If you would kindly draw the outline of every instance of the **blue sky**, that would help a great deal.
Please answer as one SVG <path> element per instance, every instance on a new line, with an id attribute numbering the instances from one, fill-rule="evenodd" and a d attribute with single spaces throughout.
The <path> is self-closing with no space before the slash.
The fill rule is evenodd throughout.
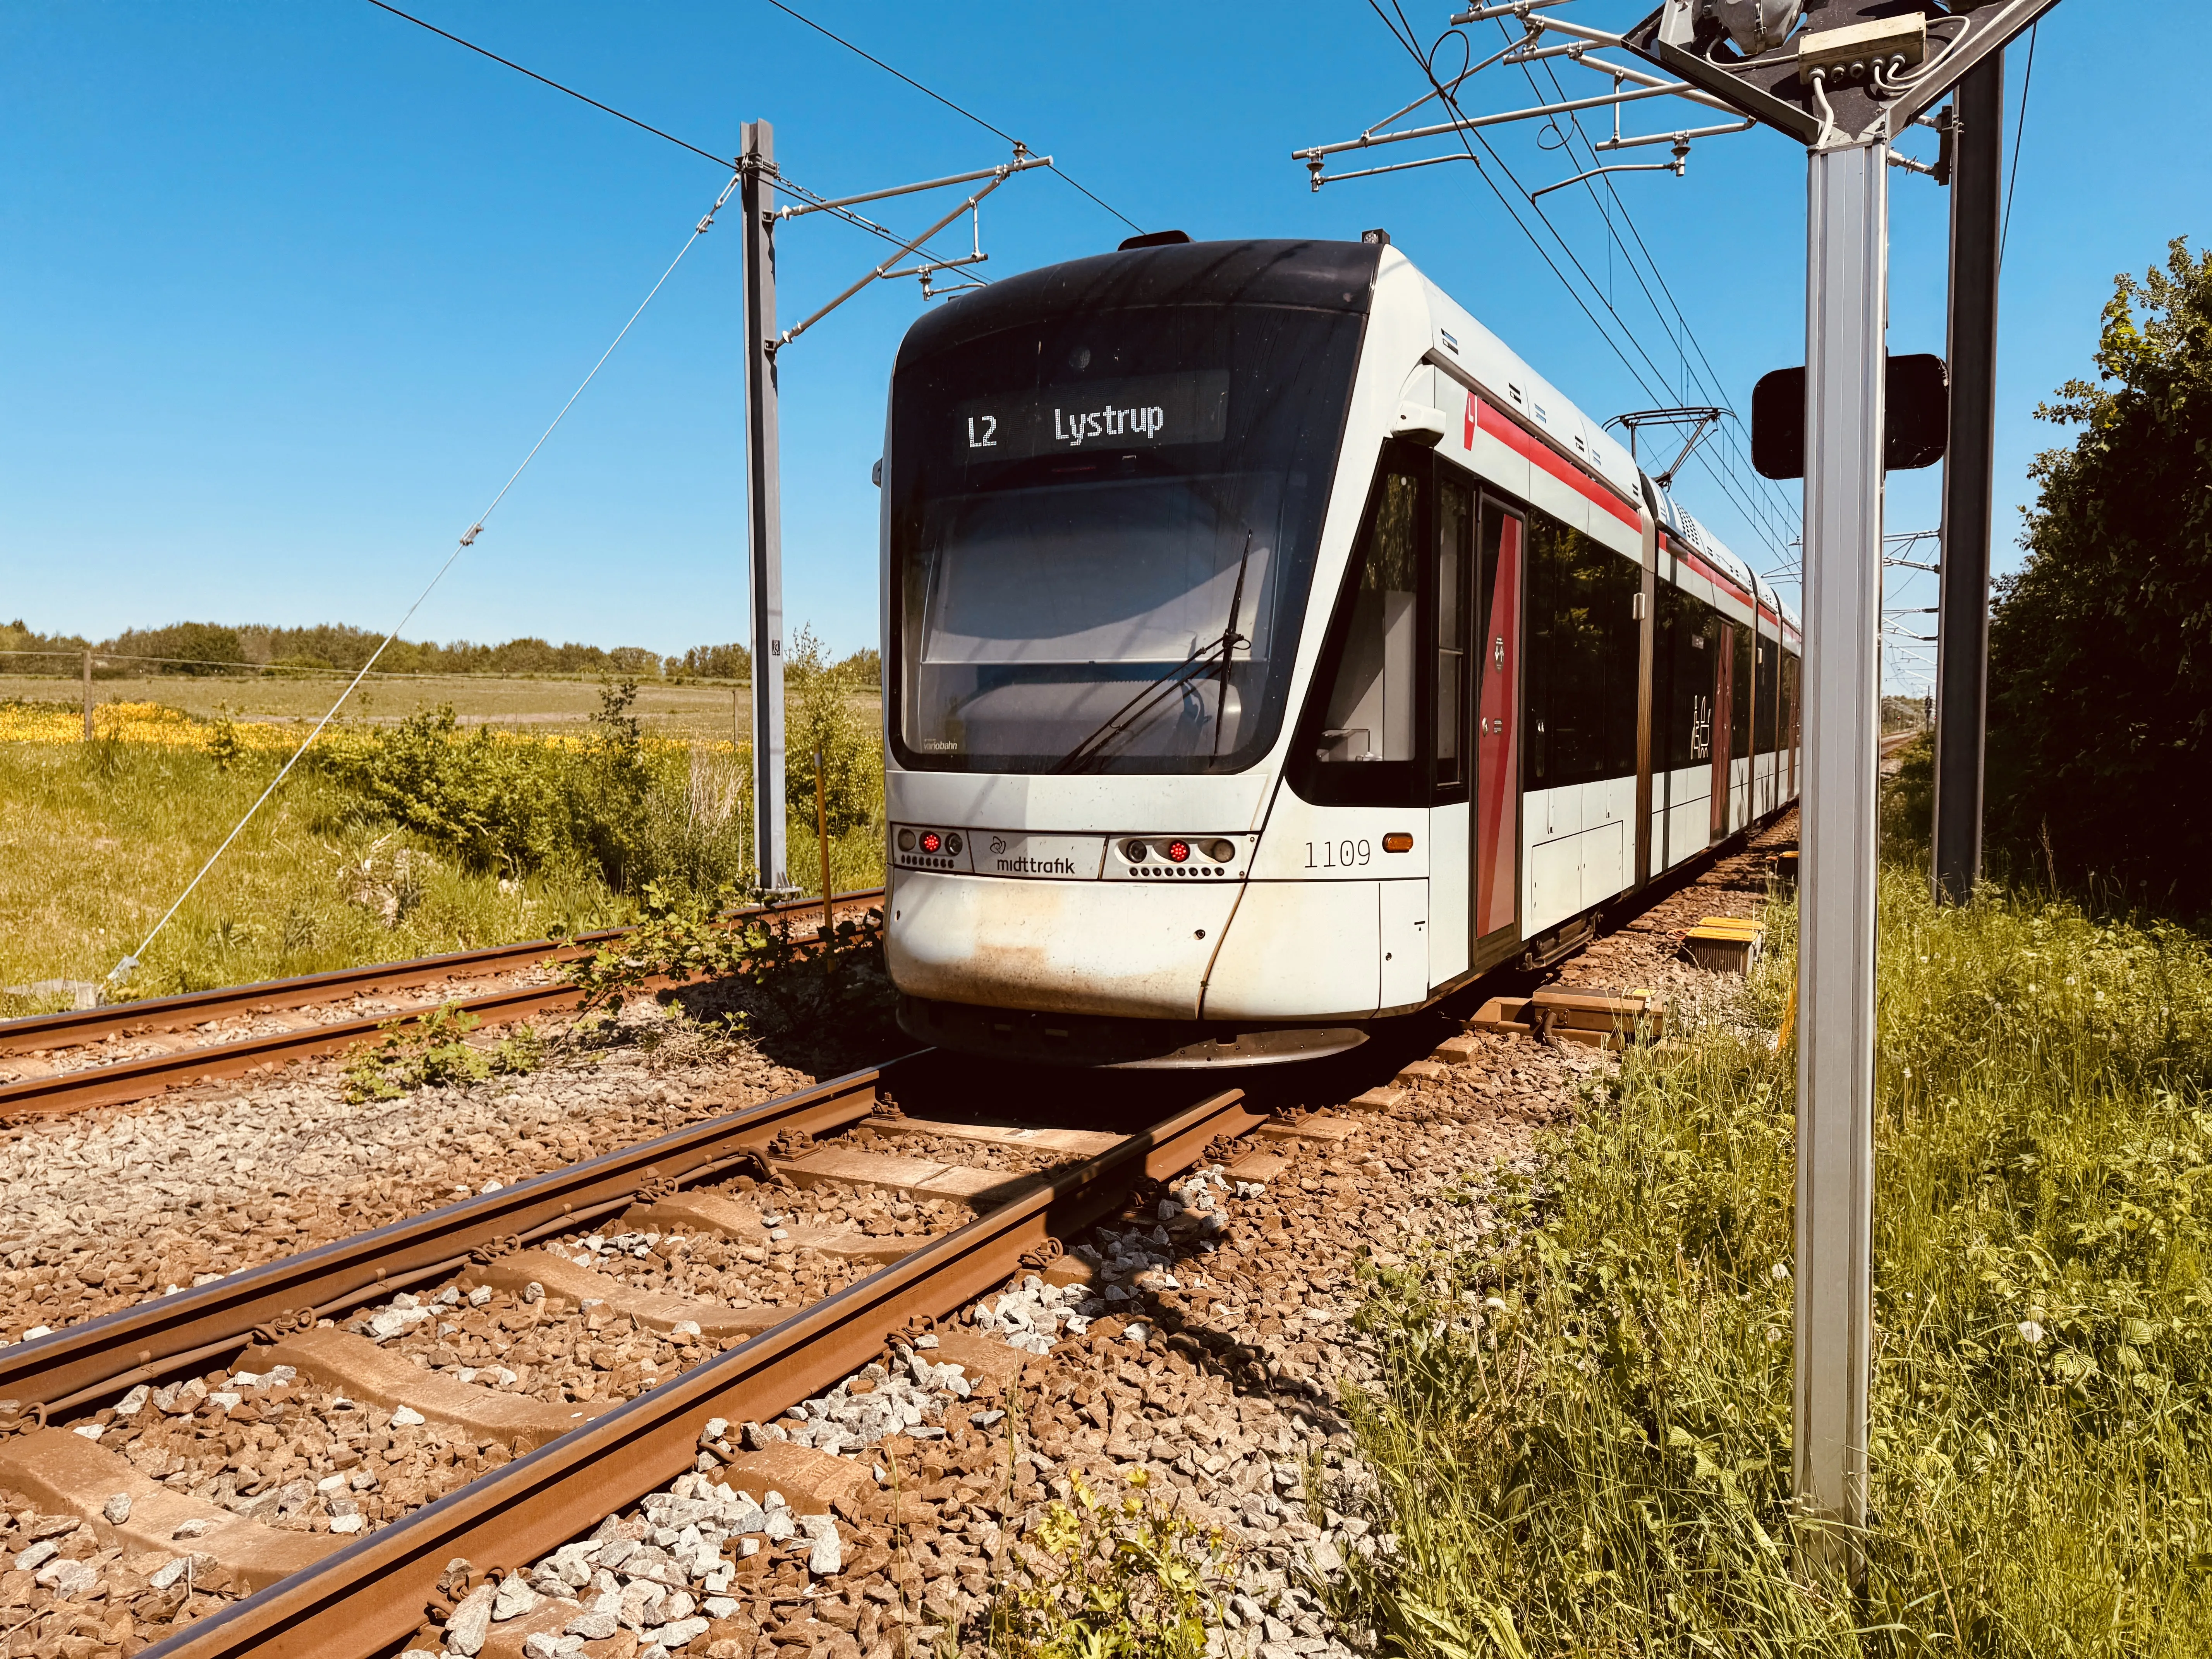
<path id="1" fill-rule="evenodd" d="M 486 503 L 708 207 L 726 177 L 713 166 L 355 0 L 179 6 L 14 0 L 0 21 L 0 614 L 94 635 L 183 618 L 388 626 Z M 1003 9 L 817 3 L 812 15 L 1032 145 L 1133 220 L 1200 236 L 1350 235 L 1376 225 L 1597 416 L 1660 400 L 1636 380 L 1465 163 L 1310 191 L 1291 149 L 1351 135 L 1417 94 L 1419 72 L 1364 4 Z M 705 237 L 408 632 L 417 638 L 546 636 L 664 649 L 744 635 L 737 239 L 724 229 Z M 2035 402 L 2087 365 L 2113 274 L 2160 260 L 2170 236 L 2212 231 L 2205 153 L 2170 138 L 2209 26 L 2201 8 L 2149 0 L 2125 14 L 2160 50 L 2123 57 L 2098 0 L 2070 0 L 2042 25 L 2006 267 L 1998 484 L 2003 564 L 2030 456 L 2056 435 L 2030 418 Z M 741 119 L 772 119 L 784 170 L 817 191 L 842 193 L 994 162 L 1003 143 L 757 0 L 633 6 L 421 0 L 422 15 L 711 150 L 735 150 Z M 1648 174 L 1618 180 L 1617 234 L 1648 250 L 1711 364 L 1720 400 L 1746 410 L 1759 373 L 1802 360 L 1802 154 L 1763 132 L 1698 145 L 1684 180 Z M 868 291 L 784 356 L 787 611 L 843 650 L 875 641 L 876 458 L 887 363 L 921 301 L 909 282 Z M 1016 179 L 983 211 L 991 276 L 1112 246 L 1127 228 L 1057 179 Z M 1947 198 L 1924 179 L 1893 175 L 1893 350 L 1942 350 Z M 1585 192 L 1544 198 L 1567 243 L 1668 379 L 1697 354 L 1662 330 Z M 786 228 L 779 262 L 787 321 L 831 295 L 884 251 L 860 232 L 815 217 Z M 1683 495 L 1759 568 L 1777 561 L 1761 526 L 1693 465 Z M 1532 188 L 1573 172 L 1529 127 L 1500 136 L 1500 154 Z M 1937 472 L 1892 479 L 1892 528 L 1935 525 Z M 1604 27 L 1633 21 L 1644 0 L 1583 0 L 1568 15 Z M 1491 71 L 1470 110 L 1527 101 L 1528 83 Z M 919 229 L 924 203 L 884 207 L 887 222 Z M 1644 105 L 1632 131 L 1682 125 Z M 1448 3 L 1407 9 L 1440 32 Z M 2015 120 L 2025 51 L 2010 58 Z"/>

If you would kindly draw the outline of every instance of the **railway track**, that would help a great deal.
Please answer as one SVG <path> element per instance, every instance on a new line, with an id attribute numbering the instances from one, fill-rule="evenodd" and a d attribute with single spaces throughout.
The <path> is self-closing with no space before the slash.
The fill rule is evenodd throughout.
<path id="1" fill-rule="evenodd" d="M 793 1618 L 860 1605 L 860 1577 L 884 1577 L 883 1468 L 921 1483 L 989 1451 L 985 1428 L 940 1388 L 930 1419 L 863 1458 L 775 1441 L 775 1418 L 794 1404 L 916 1399 L 900 1366 L 869 1365 L 887 1343 L 921 1382 L 957 1363 L 985 1408 L 1039 1382 L 1018 1349 L 938 1320 L 1019 1276 L 1051 1336 L 1052 1298 L 1149 1288 L 1121 1255 L 1135 1194 L 1147 1235 L 1156 1216 L 1148 1186 L 1206 1163 L 1283 1190 L 1338 1191 L 1348 1168 L 1328 1153 L 1387 1104 L 1362 1097 L 1352 1116 L 1271 1121 L 1237 1092 L 1129 1101 L 1127 1079 L 1099 1094 L 924 1054 L 812 1087 L 433 1212 L 1 1350 L 0 1486 L 28 1501 L 0 1516 L 0 1553 L 59 1541 L 74 1552 L 77 1608 L 114 1609 L 155 1654 L 371 1656 L 408 1645 L 477 1653 L 457 1632 L 490 1615 L 482 1659 L 543 1659 L 599 1589 L 549 1582 L 549 1565 L 622 1524 L 668 1544 L 656 1516 L 708 1510 L 733 1528 L 717 1571 L 765 1563 L 799 1577 Z M 723 1502 L 773 1508 L 771 1489 L 793 1500 L 771 1520 L 845 1528 L 848 1577 L 809 1580 L 808 1534 L 739 1540 Z M 1157 1376 L 1194 1338 L 1166 1300 L 1149 1342 L 1127 1349 L 1102 1320 L 1085 1362 L 1127 1380 L 1129 1354 Z M 765 1577 L 733 1649 L 702 1634 L 688 1652 L 770 1651 Z M 1096 1234 L 1109 1279 L 1060 1248 L 1119 1210 L 1124 1223 Z M 1279 1235 L 1239 1223 L 1224 1258 L 1271 1252 Z M 1046 1088 L 1073 1131 L 1040 1121 L 1030 1092 Z M 1306 1172 L 1273 1156 L 1303 1145 L 1329 1161 Z M 19 1586 L 13 1604 L 43 1617 L 53 1604 Z M 711 1576 L 689 1584 L 717 1619 Z M 1223 1142 L 1256 1131 L 1271 1152 Z M 933 1431 L 967 1443 L 932 1455 Z M 1185 1254 L 1182 1231 L 1153 1260 Z M 756 1443 L 731 1425 L 769 1425 Z"/>
<path id="2" fill-rule="evenodd" d="M 558 1007 L 574 998 L 574 988 L 540 972 L 546 962 L 574 960 L 624 933 L 609 929 L 562 944 L 544 940 L 0 1023 L 0 1122 L 53 1117 L 96 1106 L 131 1103 L 188 1083 L 246 1074 L 374 1039 L 386 1021 L 417 1021 L 451 1002 L 489 1025 L 515 1022 Z M 802 922 L 822 908 L 817 899 L 737 911 L 732 921 L 780 916 Z M 842 894 L 833 902 L 841 911 L 860 908 L 882 897 L 881 888 Z M 435 987 L 440 994 L 426 1001 L 418 994 Z"/>
<path id="3" fill-rule="evenodd" d="M 987 1389 L 1029 1358 L 994 1339 L 932 1324 L 1030 1268 L 1053 1284 L 1081 1285 L 1090 1270 L 1063 1249 L 1082 1230 L 1200 1162 L 1266 1122 L 1237 1091 L 1081 1103 L 1087 1131 L 992 1115 L 974 1071 L 927 1052 L 0 1351 L 0 1483 L 118 1558 L 82 1550 L 125 1591 L 161 1581 L 155 1561 L 191 1564 L 179 1613 L 204 1613 L 147 1652 L 203 1659 L 252 1653 L 354 1658 L 393 1650 L 435 1607 L 466 1598 L 447 1574 L 454 1560 L 522 1568 L 696 1465 L 704 1439 L 733 1489 L 806 1494 L 866 1478 L 866 1462 L 788 1444 L 746 1452 L 722 1424 L 763 1423 L 862 1369 L 900 1334 L 933 1364 L 958 1363 Z M 770 1301 L 779 1263 L 796 1262 L 802 1288 Z M 401 1447 L 434 1451 L 427 1478 L 401 1470 Z M 736 1276 L 690 1273 L 700 1262 L 729 1262 Z"/>

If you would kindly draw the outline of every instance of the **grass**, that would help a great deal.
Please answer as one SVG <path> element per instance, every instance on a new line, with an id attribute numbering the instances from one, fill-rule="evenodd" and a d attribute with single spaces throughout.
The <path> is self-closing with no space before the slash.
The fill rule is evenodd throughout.
<path id="1" fill-rule="evenodd" d="M 1363 1321 L 1382 1344 L 1385 1382 L 1349 1403 L 1374 1485 L 1364 1501 L 1389 1543 L 1354 1563 L 1338 1590 L 1345 1612 L 1407 1655 L 1966 1653 L 1982 1655 L 2185 1655 L 2212 1649 L 2212 951 L 2176 927 L 2097 922 L 2061 900 L 1990 890 L 1968 908 L 1936 910 L 1917 873 L 1895 870 L 1882 887 L 1871 1504 L 1864 1592 L 1795 1578 L 1790 1485 L 1793 1054 L 1770 1046 L 1795 963 L 1790 911 L 1772 913 L 1780 946 L 1747 988 L 1735 1022 L 1714 1022 L 1674 1048 L 1634 1056 L 1504 1202 L 1508 1243 L 1439 1245 L 1407 1269 L 1378 1274 Z"/>
<path id="2" fill-rule="evenodd" d="M 621 924 L 629 915 L 629 902 L 581 872 L 556 872 L 502 887 L 499 877 L 460 867 L 419 837 L 352 816 L 351 799 L 319 771 L 296 772 L 169 926 L 130 981 L 136 994 L 160 995 L 541 937 L 556 924 L 580 930 Z M 141 940 L 269 781 L 278 762 L 260 756 L 226 769 L 200 750 L 118 741 L 76 745 L 0 743 L 0 984 L 54 979 L 99 981 Z M 20 1015 L 65 1006 L 64 999 L 0 997 L 0 1014 Z"/>
<path id="3" fill-rule="evenodd" d="M 326 740 L 289 778 L 163 932 L 127 984 L 131 995 L 161 995 L 627 924 L 649 880 L 720 903 L 743 897 L 750 880 L 746 756 L 726 744 L 685 744 L 586 726 L 584 737 L 467 738 L 422 720 L 398 731 L 353 728 Z M 269 782 L 298 738 L 294 729 L 240 720 L 198 720 L 174 708 L 143 703 L 102 707 L 94 744 L 82 742 L 80 714 L 64 704 L 0 703 L 0 986 L 102 980 L 144 936 Z M 804 705 L 819 727 L 842 729 L 853 751 L 830 865 L 840 890 L 881 882 L 880 766 L 870 773 L 865 725 L 850 696 L 831 694 Z M 811 788 L 789 830 L 791 876 L 803 889 L 819 890 Z M 62 994 L 0 997 L 0 1018 L 51 1011 L 69 1002 Z M 506 838 L 483 833 L 487 813 Z"/>

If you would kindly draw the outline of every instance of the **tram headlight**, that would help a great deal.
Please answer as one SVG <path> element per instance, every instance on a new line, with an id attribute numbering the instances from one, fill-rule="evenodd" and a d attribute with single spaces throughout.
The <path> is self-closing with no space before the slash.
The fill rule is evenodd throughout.
<path id="1" fill-rule="evenodd" d="M 962 850 L 963 844 L 963 838 L 957 832 L 948 834 L 945 840 L 945 850 L 949 854 L 957 856 Z"/>
<path id="2" fill-rule="evenodd" d="M 1125 860 L 1133 865 L 1138 865 L 1145 862 L 1148 855 L 1148 849 L 1146 843 L 1140 839 L 1132 838 L 1123 842 L 1121 849 Z"/>
<path id="3" fill-rule="evenodd" d="M 1207 856 L 1217 863 L 1227 863 L 1235 856 L 1235 848 L 1232 842 L 1225 839 L 1217 838 L 1205 842 L 1203 849 Z"/>
<path id="4" fill-rule="evenodd" d="M 944 846 L 943 839 L 936 831 L 925 831 L 921 837 L 921 848 L 925 854 L 934 854 L 939 853 Z"/>
<path id="5" fill-rule="evenodd" d="M 901 829 L 897 833 L 896 842 L 898 850 L 904 853 L 909 853 L 914 850 L 916 843 L 916 838 L 914 831 L 909 829 Z"/>
<path id="6" fill-rule="evenodd" d="M 1191 848 L 1188 842 L 1182 839 L 1176 839 L 1170 842 L 1164 849 L 1165 857 L 1171 862 L 1180 864 L 1187 862 L 1190 857 Z"/>

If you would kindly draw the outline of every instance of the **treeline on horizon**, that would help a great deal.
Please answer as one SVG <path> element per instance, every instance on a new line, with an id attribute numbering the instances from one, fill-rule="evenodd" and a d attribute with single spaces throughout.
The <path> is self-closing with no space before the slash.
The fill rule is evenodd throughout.
<path id="1" fill-rule="evenodd" d="M 283 670 L 357 672 L 368 662 L 384 635 L 341 623 L 292 628 L 186 622 L 149 629 L 128 629 L 106 641 L 39 633 L 21 619 L 0 624 L 0 672 L 77 677 L 84 651 L 94 651 L 95 680 L 149 674 L 198 675 Z M 606 647 L 526 636 L 496 644 L 396 641 L 376 661 L 378 673 L 533 677 L 599 677 L 667 681 L 750 681 L 750 659 L 747 647 L 736 643 L 697 646 L 668 657 L 641 647 Z M 878 653 L 871 647 L 843 659 L 854 683 L 879 684 Z"/>

